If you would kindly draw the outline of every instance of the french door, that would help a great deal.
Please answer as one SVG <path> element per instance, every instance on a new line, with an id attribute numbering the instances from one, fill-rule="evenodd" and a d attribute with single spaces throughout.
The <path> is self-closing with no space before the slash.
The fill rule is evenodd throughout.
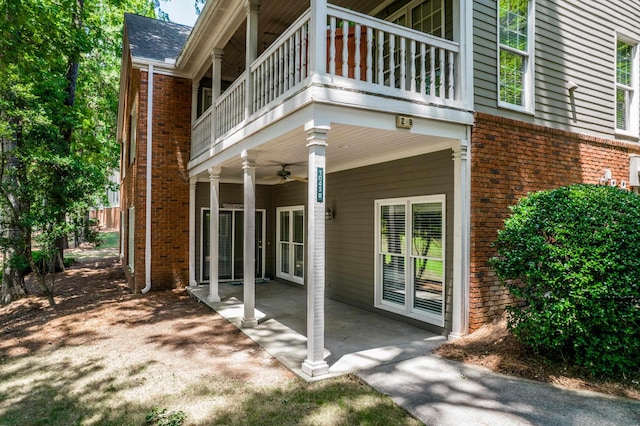
<path id="1" fill-rule="evenodd" d="M 297 206 L 293 207 L 281 207 L 276 209 L 277 219 L 277 246 L 276 255 L 277 269 L 276 276 L 281 278 L 301 284 L 304 284 L 304 237 L 305 231 L 304 206 Z"/>
<path id="2" fill-rule="evenodd" d="M 432 323 L 440 326 L 444 326 L 445 275 L 445 195 L 429 196 L 376 201 L 376 256 L 375 260 L 376 300 L 376 307 Z"/>
<path id="3" fill-rule="evenodd" d="M 243 246 L 244 238 L 244 210 L 229 210 L 221 209 L 219 215 L 218 276 L 220 280 L 237 280 L 243 278 L 244 266 Z M 255 268 L 256 278 L 262 278 L 264 274 L 264 252 L 263 248 L 265 237 L 265 212 L 257 209 L 255 223 L 256 252 L 255 257 Z M 201 273 L 202 281 L 209 281 L 210 277 L 210 209 L 203 209 L 202 216 L 202 233 L 201 238 L 202 244 Z"/>

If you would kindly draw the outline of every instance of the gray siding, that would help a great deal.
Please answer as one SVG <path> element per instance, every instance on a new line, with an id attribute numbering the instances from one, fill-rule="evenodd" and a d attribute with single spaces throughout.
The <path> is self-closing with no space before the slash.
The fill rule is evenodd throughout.
<path id="1" fill-rule="evenodd" d="M 637 0 L 619 0 L 608 2 L 573 0 L 554 1 L 546 0 L 536 0 L 535 57 L 535 116 L 528 115 L 497 107 L 497 70 L 496 1 L 480 0 L 474 2 L 474 78 L 476 111 L 503 116 L 553 127 L 611 138 L 615 132 L 615 41 L 617 33 L 621 33 L 640 42 L 640 9 Z M 579 85 L 572 102 L 565 84 L 569 79 Z"/>
<path id="2" fill-rule="evenodd" d="M 375 200 L 391 198 L 443 194 L 447 196 L 446 213 L 446 278 L 447 314 L 445 320 L 445 329 L 450 331 L 450 301 L 452 276 L 453 222 L 453 163 L 449 150 L 330 174 L 326 177 L 326 203 L 335 213 L 335 219 L 326 222 L 326 267 L 327 271 L 326 296 L 368 310 L 373 311 L 439 332 L 443 330 L 421 322 L 374 309 L 374 266 Z M 283 185 L 261 186 L 257 188 L 256 208 L 265 208 L 267 216 L 266 273 L 275 277 L 276 207 L 307 205 L 307 185 L 299 182 L 292 182 Z M 200 234 L 201 208 L 209 206 L 209 183 L 198 183 L 196 196 L 197 218 L 196 236 L 197 258 L 197 275 L 200 275 Z M 221 203 L 242 203 L 242 185 L 221 184 Z"/>
<path id="3" fill-rule="evenodd" d="M 326 293 L 328 297 L 368 310 L 373 310 L 374 300 L 374 274 L 375 200 L 381 199 L 439 194 L 446 194 L 447 199 L 446 210 L 446 295 L 451 293 L 452 264 L 453 206 L 453 163 L 450 150 L 341 172 L 328 175 L 326 191 L 327 206 L 335 211 L 335 219 L 326 222 L 327 273 Z M 445 329 L 450 329 L 450 311 L 446 319 Z"/>

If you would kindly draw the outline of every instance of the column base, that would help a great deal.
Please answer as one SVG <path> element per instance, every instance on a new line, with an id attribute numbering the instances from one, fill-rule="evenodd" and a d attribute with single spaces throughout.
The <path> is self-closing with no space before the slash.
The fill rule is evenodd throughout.
<path id="1" fill-rule="evenodd" d="M 323 375 L 328 374 L 329 370 L 328 364 L 324 361 L 313 362 L 307 359 L 303 363 L 301 367 L 302 371 L 306 374 L 312 377 L 315 377 Z"/>
<path id="2" fill-rule="evenodd" d="M 195 282 L 190 282 L 188 287 L 190 288 L 194 288 L 198 287 L 198 283 L 194 281 Z"/>
<path id="3" fill-rule="evenodd" d="M 222 301 L 219 295 L 211 295 L 211 294 L 207 296 L 207 301 L 213 303 Z"/>
<path id="4" fill-rule="evenodd" d="M 250 319 L 242 318 L 241 323 L 241 327 L 246 328 L 253 328 L 257 327 L 258 323 L 257 319 L 253 318 L 254 319 Z"/>
<path id="5" fill-rule="evenodd" d="M 447 336 L 447 340 L 450 342 L 457 340 L 461 338 L 467 334 L 452 332 Z"/>

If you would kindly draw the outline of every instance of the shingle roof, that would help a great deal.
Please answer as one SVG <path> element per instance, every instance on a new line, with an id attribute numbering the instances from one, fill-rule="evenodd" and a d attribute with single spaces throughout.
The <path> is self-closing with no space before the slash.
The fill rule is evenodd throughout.
<path id="1" fill-rule="evenodd" d="M 125 23 L 132 57 L 144 58 L 163 62 L 167 59 L 176 59 L 180 53 L 192 29 L 191 27 L 170 22 L 162 21 L 133 14 L 125 13 Z"/>

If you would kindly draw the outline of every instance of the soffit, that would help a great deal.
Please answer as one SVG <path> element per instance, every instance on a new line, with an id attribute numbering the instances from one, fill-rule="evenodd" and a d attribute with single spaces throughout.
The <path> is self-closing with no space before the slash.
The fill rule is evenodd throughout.
<path id="1" fill-rule="evenodd" d="M 414 134 L 403 130 L 389 131 L 353 126 L 333 124 L 328 134 L 328 143 L 326 153 L 326 170 L 330 173 L 432 152 L 448 149 L 456 142 L 450 139 Z M 262 145 L 251 153 L 256 163 L 256 183 L 278 183 L 276 172 L 281 169 L 281 164 L 288 164 L 287 169 L 295 176 L 307 177 L 308 148 L 306 147 L 307 136 L 302 127 L 283 135 L 278 139 Z M 239 156 L 222 164 L 221 181 L 226 182 L 242 182 L 243 174 L 241 158 Z"/>

